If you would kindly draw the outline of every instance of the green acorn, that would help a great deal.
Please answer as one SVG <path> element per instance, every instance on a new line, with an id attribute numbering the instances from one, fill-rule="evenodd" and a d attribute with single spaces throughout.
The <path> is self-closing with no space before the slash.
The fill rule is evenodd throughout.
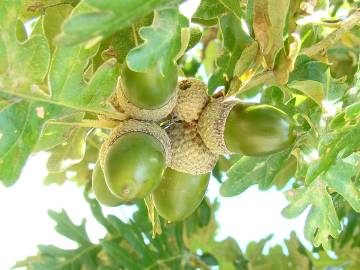
<path id="1" fill-rule="evenodd" d="M 121 123 L 118 127 L 114 129 L 109 138 L 105 141 L 100 150 L 100 162 L 104 172 L 106 183 L 110 191 L 125 202 L 133 201 L 138 199 L 142 199 L 152 192 L 160 182 L 167 165 L 171 156 L 170 151 L 170 141 L 165 131 L 154 123 L 137 121 L 138 120 L 129 120 Z"/>
<path id="2" fill-rule="evenodd" d="M 162 217 L 168 221 L 182 221 L 194 212 L 200 204 L 203 199 L 209 183 L 210 173 L 197 175 L 193 175 L 181 172 L 168 168 L 165 173 L 163 179 L 158 187 L 153 193 L 153 197 L 155 208 Z"/>
<path id="3" fill-rule="evenodd" d="M 250 104 L 242 103 L 236 99 L 226 100 L 219 98 L 207 105 L 199 119 L 198 128 L 200 134 L 205 144 L 212 152 L 220 154 L 226 154 L 239 153 L 251 156 L 265 155 L 280 151 L 292 145 L 295 140 L 295 125 L 293 119 L 284 112 L 277 108 L 266 104 Z"/>

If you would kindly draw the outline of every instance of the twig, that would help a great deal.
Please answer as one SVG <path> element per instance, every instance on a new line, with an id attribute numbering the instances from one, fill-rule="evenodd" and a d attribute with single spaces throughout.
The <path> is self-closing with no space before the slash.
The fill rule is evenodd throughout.
<path id="1" fill-rule="evenodd" d="M 303 49 L 300 53 L 303 54 L 307 55 L 311 57 L 319 53 L 321 53 L 325 51 L 340 39 L 346 32 L 350 30 L 357 25 L 360 21 L 360 10 L 356 10 L 355 12 L 340 24 L 339 28 L 330 33 L 328 36 L 319 42 L 308 48 Z"/>
<path id="2" fill-rule="evenodd" d="M 79 111 L 83 111 L 91 113 L 104 115 L 117 120 L 124 120 L 128 118 L 128 116 L 123 113 L 117 112 L 112 112 L 105 110 L 101 110 L 89 108 L 80 105 L 65 103 L 64 102 L 45 97 L 46 96 L 34 95 L 28 93 L 18 92 L 16 92 L 3 89 L 5 88 L 0 88 L 0 92 L 25 99 L 33 101 L 37 101 L 56 105 L 73 109 Z"/>
<path id="3" fill-rule="evenodd" d="M 134 38 L 134 42 L 136 46 L 139 46 L 139 42 L 138 41 L 136 29 L 134 25 L 134 24 L 131 25 L 133 37 Z"/>
<path id="4" fill-rule="evenodd" d="M 76 126 L 80 127 L 99 128 L 111 129 L 115 127 L 116 127 L 117 123 L 115 121 L 97 120 L 84 120 L 80 122 L 71 122 L 57 121 L 51 120 L 47 123 L 54 125 L 61 125 Z"/>

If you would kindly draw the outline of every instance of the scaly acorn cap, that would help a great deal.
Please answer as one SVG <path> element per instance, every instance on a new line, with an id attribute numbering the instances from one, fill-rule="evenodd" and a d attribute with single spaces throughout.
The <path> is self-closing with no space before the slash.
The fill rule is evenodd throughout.
<path id="1" fill-rule="evenodd" d="M 208 173 L 213 169 L 218 159 L 218 155 L 211 152 L 206 146 L 197 132 L 197 128 L 195 124 L 191 124 L 183 122 L 174 124 L 167 130 L 171 143 L 171 154 L 172 152 L 171 160 L 169 166 L 171 168 L 178 171 L 195 175 Z"/>
<path id="2" fill-rule="evenodd" d="M 173 96 L 170 99 L 167 104 L 160 108 L 154 109 L 144 109 L 136 106 L 129 101 L 124 94 L 123 90 L 123 84 L 120 77 L 117 83 L 117 91 L 118 103 L 121 108 L 132 118 L 140 120 L 149 121 L 158 121 L 167 117 L 171 113 L 175 106 L 177 101 L 177 90 L 175 91 Z"/>
<path id="3" fill-rule="evenodd" d="M 171 145 L 170 140 L 165 130 L 155 123 L 151 122 L 145 122 L 131 119 L 126 121 L 120 122 L 118 126 L 114 128 L 109 136 L 102 145 L 100 149 L 100 155 L 99 153 L 100 163 L 101 167 L 104 168 L 105 160 L 108 151 L 112 144 L 117 141 L 118 138 L 125 134 L 129 133 L 138 132 L 145 133 L 152 136 L 158 140 L 162 145 L 164 149 L 165 160 L 167 165 L 170 163 L 171 155 Z"/>
<path id="4" fill-rule="evenodd" d="M 227 149 L 224 138 L 224 134 L 226 121 L 229 114 L 233 107 L 240 102 L 238 99 L 225 99 L 222 97 L 214 100 L 209 103 L 205 108 L 200 116 L 198 123 L 198 131 L 202 139 L 206 145 L 212 152 L 220 155 L 227 154 L 231 154 L 231 152 Z"/>
<path id="5" fill-rule="evenodd" d="M 189 78 L 180 81 L 177 86 L 178 98 L 177 103 L 174 109 L 173 113 L 178 119 L 187 122 L 197 121 L 203 109 L 209 101 L 210 99 L 207 93 L 207 88 L 206 84 L 199 80 L 194 78 Z"/>

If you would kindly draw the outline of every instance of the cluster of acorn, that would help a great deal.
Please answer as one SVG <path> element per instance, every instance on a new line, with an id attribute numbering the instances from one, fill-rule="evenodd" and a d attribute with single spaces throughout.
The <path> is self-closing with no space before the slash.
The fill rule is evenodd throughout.
<path id="1" fill-rule="evenodd" d="M 162 75 L 158 64 L 146 72 L 133 72 L 124 63 L 116 91 L 115 106 L 128 114 L 130 119 L 119 123 L 101 147 L 99 160 L 93 172 L 93 190 L 98 201 L 108 206 L 113 206 L 138 200 L 152 194 L 154 205 L 159 214 L 168 221 L 177 221 L 182 220 L 194 212 L 204 197 L 210 178 L 210 174 L 218 159 L 219 155 L 237 153 L 248 155 L 262 155 L 279 151 L 289 146 L 294 140 L 294 127 L 292 119 L 284 112 L 272 106 L 261 104 L 245 104 L 236 99 L 227 100 L 222 97 L 211 100 L 207 93 L 206 84 L 194 78 L 178 81 L 177 67 L 173 65 Z M 164 128 L 158 124 L 170 114 L 174 121 Z"/>

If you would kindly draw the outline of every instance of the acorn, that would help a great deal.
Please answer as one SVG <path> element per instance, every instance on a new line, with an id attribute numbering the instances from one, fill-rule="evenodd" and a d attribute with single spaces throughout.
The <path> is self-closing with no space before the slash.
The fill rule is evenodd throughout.
<path id="1" fill-rule="evenodd" d="M 145 72 L 136 72 L 130 69 L 125 61 L 122 68 L 121 77 L 118 81 L 117 88 L 118 101 L 121 108 L 132 118 L 140 120 L 153 121 L 158 121 L 168 116 L 175 107 L 177 99 L 177 91 L 176 87 L 178 78 L 178 72 L 177 65 L 173 64 L 166 70 L 164 74 L 161 73 L 159 64 L 156 64 Z"/>
<path id="2" fill-rule="evenodd" d="M 113 131 L 101 147 L 100 152 L 100 163 L 104 173 L 106 183 L 110 191 L 116 196 L 126 202 L 142 199 L 152 192 L 160 182 L 164 172 L 171 157 L 169 137 L 161 127 L 151 122 L 144 122 L 136 120 L 129 120 L 120 123 Z"/>
<path id="3" fill-rule="evenodd" d="M 180 123 L 176 123 L 169 127 L 167 131 L 171 142 L 171 158 L 169 167 L 180 172 L 188 173 L 193 175 L 204 174 L 212 171 L 218 159 L 218 155 L 211 152 L 206 146 L 197 132 L 196 124 L 181 122 Z"/>
<path id="4" fill-rule="evenodd" d="M 154 205 L 159 214 L 165 219 L 172 222 L 177 221 L 182 221 L 192 214 L 199 206 L 203 199 L 209 183 L 210 177 L 210 173 L 195 175 L 179 172 L 168 167 L 160 184 L 155 190 L 152 195 L 154 201 Z"/>
<path id="5" fill-rule="evenodd" d="M 103 172 L 99 162 L 97 162 L 94 169 L 92 176 L 92 187 L 95 197 L 97 201 L 104 205 L 111 207 L 117 206 L 123 203 L 123 201 L 112 193 L 107 186 Z"/>
<path id="6" fill-rule="evenodd" d="M 177 86 L 178 98 L 177 103 L 174 109 L 173 113 L 178 119 L 187 122 L 197 121 L 203 109 L 209 101 L 210 99 L 207 93 L 207 89 L 206 84 L 199 80 L 194 78 L 189 78 L 180 81 Z"/>
<path id="7" fill-rule="evenodd" d="M 295 125 L 293 119 L 283 111 L 273 106 L 265 104 L 242 103 L 237 99 L 230 99 L 218 98 L 209 103 L 200 116 L 198 124 L 198 130 L 201 137 L 208 148 L 213 152 L 219 154 L 230 154 L 239 153 L 244 155 L 253 156 L 265 155 L 281 151 L 292 145 L 295 139 Z"/>

